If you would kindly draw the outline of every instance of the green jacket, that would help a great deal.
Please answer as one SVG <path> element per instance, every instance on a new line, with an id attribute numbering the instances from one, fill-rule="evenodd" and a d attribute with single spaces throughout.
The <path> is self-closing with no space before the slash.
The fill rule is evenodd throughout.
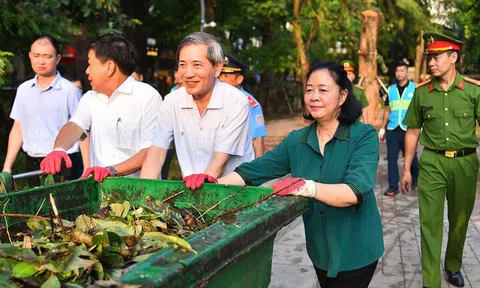
<path id="1" fill-rule="evenodd" d="M 278 178 L 290 173 L 292 177 L 300 177 L 322 183 L 331 184 L 345 183 L 350 186 L 359 199 L 359 205 L 343 208 L 333 207 L 313 199 L 309 199 L 309 209 L 303 216 L 306 234 L 307 251 L 313 263 L 317 268 L 328 271 L 327 277 L 336 277 L 339 272 L 357 269 L 369 265 L 377 260 L 383 255 L 384 247 L 381 220 L 373 191 L 375 184 L 376 174 L 379 158 L 379 147 L 377 133 L 372 126 L 357 121 L 350 126 L 340 125 L 332 139 L 326 144 L 323 156 L 320 152 L 316 129 L 316 122 L 309 126 L 302 129 L 293 131 L 274 149 L 268 152 L 262 157 L 241 165 L 234 170 L 244 179 L 247 185 L 259 185 L 267 181 Z"/>
<path id="2" fill-rule="evenodd" d="M 410 128 L 423 128 L 419 140 L 421 144 L 428 148 L 436 150 L 457 150 L 465 148 L 474 148 L 478 146 L 478 141 L 476 135 L 476 125 L 475 121 L 480 119 L 480 86 L 469 82 L 473 80 L 463 76 L 457 72 L 454 83 L 446 90 L 441 87 L 439 82 L 435 78 L 431 80 L 418 84 L 403 123 Z"/>
<path id="3" fill-rule="evenodd" d="M 353 92 L 355 96 L 359 101 L 361 105 L 362 108 L 364 108 L 368 106 L 369 104 L 368 99 L 367 101 L 366 95 L 362 87 L 358 85 L 354 85 L 353 88 Z"/>

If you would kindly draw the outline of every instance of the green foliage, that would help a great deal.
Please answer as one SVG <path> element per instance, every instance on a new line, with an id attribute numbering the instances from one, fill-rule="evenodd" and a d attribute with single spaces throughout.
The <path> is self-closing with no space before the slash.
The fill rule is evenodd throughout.
<path id="1" fill-rule="evenodd" d="M 16 54 L 20 54 L 28 51 L 30 42 L 37 36 L 43 34 L 48 34 L 55 38 L 63 44 L 67 43 L 70 35 L 79 35 L 87 33 L 89 37 L 111 33 L 121 33 L 124 27 L 134 27 L 141 24 L 141 21 L 137 19 L 131 19 L 121 12 L 121 0 L 100 0 L 96 1 L 90 0 L 44 0 L 38 1 L 28 0 L 26 1 L 0 1 L 0 40 L 0 50 L 7 50 L 12 51 Z"/>
<path id="2" fill-rule="evenodd" d="M 13 244 L 7 243 L 0 244 L 0 287 L 9 287 L 24 283 L 37 287 L 80 287 L 91 284 L 96 280 L 117 279 L 125 265 L 145 260 L 157 250 L 171 246 L 175 249 L 179 248 L 183 251 L 196 253 L 188 242 L 180 238 L 189 235 L 202 228 L 204 223 L 199 220 L 191 221 L 194 216 L 187 210 L 180 210 L 159 201 L 150 199 L 141 206 L 135 209 L 128 201 L 108 204 L 92 216 L 81 215 L 73 222 L 62 220 L 65 232 L 57 225 L 52 226 L 50 221 L 31 217 L 26 223 L 30 231 L 18 234 L 19 240 Z M 185 216 L 180 215 L 177 211 L 181 211 Z"/>
<path id="3" fill-rule="evenodd" d="M 478 24 L 480 21 L 480 2 L 473 0 L 466 0 L 462 1 L 455 1 L 456 7 L 459 11 L 453 15 L 453 17 L 459 25 L 460 30 L 464 37 L 464 54 L 463 64 L 466 73 L 480 73 L 478 65 L 480 61 L 480 28 Z"/>
<path id="4" fill-rule="evenodd" d="M 5 83 L 5 75 L 6 77 L 9 73 L 13 72 L 13 69 L 11 64 L 8 58 L 9 57 L 13 56 L 13 54 L 9 52 L 4 51 L 0 51 L 0 89 Z"/>

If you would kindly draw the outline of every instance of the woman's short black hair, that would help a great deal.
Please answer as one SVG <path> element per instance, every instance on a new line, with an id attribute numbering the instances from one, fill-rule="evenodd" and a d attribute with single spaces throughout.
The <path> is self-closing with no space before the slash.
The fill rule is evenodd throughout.
<path id="1" fill-rule="evenodd" d="M 306 76 L 307 82 L 310 77 L 314 72 L 323 70 L 327 71 L 334 80 L 336 84 L 340 87 L 340 90 L 347 90 L 348 94 L 346 99 L 344 103 L 342 104 L 340 113 L 338 119 L 341 124 L 349 125 L 355 122 L 362 114 L 362 108 L 360 103 L 355 96 L 353 92 L 353 86 L 351 82 L 348 78 L 346 72 L 342 66 L 336 63 L 330 62 L 322 62 L 313 66 L 309 71 Z M 307 112 L 304 116 L 305 119 L 310 120 L 314 120 L 314 118 Z"/>
<path id="2" fill-rule="evenodd" d="M 120 35 L 116 34 L 108 34 L 100 37 L 96 39 L 89 43 L 88 50 L 93 50 L 97 58 L 104 63 L 108 60 L 114 61 L 118 66 L 121 73 L 127 76 L 131 75 L 133 73 L 136 66 L 136 52 L 131 42 L 124 37 Z"/>

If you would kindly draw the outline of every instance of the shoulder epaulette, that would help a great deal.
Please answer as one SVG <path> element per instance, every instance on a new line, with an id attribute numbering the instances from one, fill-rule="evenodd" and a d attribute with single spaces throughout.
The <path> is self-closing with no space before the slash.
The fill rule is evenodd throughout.
<path id="1" fill-rule="evenodd" d="M 416 89 L 420 87 L 424 86 L 432 81 L 430 80 L 432 79 L 429 79 L 416 85 L 415 88 Z"/>
<path id="2" fill-rule="evenodd" d="M 357 84 L 354 85 L 354 86 L 362 90 L 363 90 L 365 89 L 361 86 Z"/>
<path id="3" fill-rule="evenodd" d="M 251 105 L 253 107 L 255 107 L 259 105 L 257 101 L 250 95 L 247 96 L 250 106 Z"/>
<path id="4" fill-rule="evenodd" d="M 472 79 L 474 78 L 465 77 L 464 80 L 465 81 L 473 84 L 476 85 L 480 86 L 480 80 Z"/>

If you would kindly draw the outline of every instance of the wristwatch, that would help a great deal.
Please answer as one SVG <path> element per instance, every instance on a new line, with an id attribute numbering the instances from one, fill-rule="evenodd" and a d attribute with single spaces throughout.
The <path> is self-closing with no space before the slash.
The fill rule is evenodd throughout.
<path id="1" fill-rule="evenodd" d="M 113 166 L 108 166 L 105 168 L 108 168 L 110 172 L 110 175 L 113 176 L 118 176 L 118 172 L 116 170 Z"/>

